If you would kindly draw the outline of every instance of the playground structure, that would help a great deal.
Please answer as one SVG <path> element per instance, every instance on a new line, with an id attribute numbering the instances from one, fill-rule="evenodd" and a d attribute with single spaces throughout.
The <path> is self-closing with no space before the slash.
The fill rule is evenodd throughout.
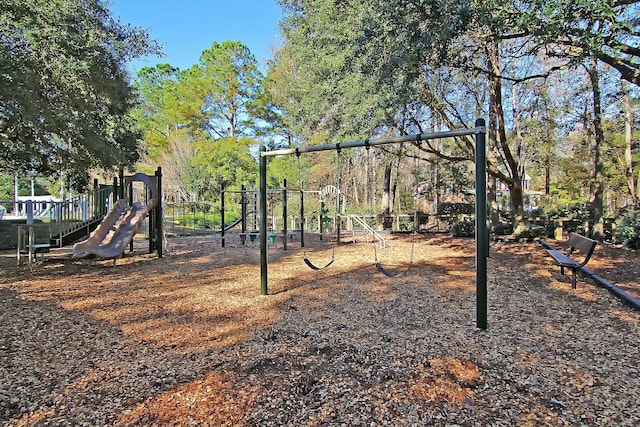
<path id="1" fill-rule="evenodd" d="M 51 248 L 62 247 L 84 240 L 81 244 L 77 244 L 73 255 L 78 258 L 90 256 L 104 258 L 116 258 L 121 254 L 128 243 L 133 251 L 132 239 L 146 220 L 149 224 L 147 235 L 149 243 L 149 253 L 156 251 L 162 258 L 163 225 L 162 202 L 161 167 L 153 175 L 137 174 L 127 177 L 121 172 L 119 179 L 115 177 L 113 186 L 100 184 L 95 179 L 93 190 L 64 201 L 57 201 L 48 196 L 33 200 L 21 200 L 15 204 L 11 215 L 3 217 L 1 234 L 18 240 L 2 239 L 7 248 L 17 248 L 18 266 L 22 261 L 22 255 L 28 255 L 29 266 L 35 260 L 37 255 L 49 252 Z M 145 188 L 141 191 L 134 187 L 134 182 L 143 182 Z M 47 217 L 38 216 L 38 212 L 48 212 Z"/>
<path id="2" fill-rule="evenodd" d="M 73 245 L 73 258 L 96 257 L 106 259 L 116 259 L 122 255 L 127 245 L 133 250 L 133 238 L 142 225 L 145 218 L 149 217 L 149 254 L 156 250 L 159 258 L 163 256 L 162 207 L 162 198 L 161 170 L 159 166 L 154 176 L 139 173 L 121 178 L 120 199 L 115 202 L 112 209 L 103 219 L 92 234 L 86 239 Z M 134 182 L 144 182 L 144 191 L 138 194 L 138 199 L 142 196 L 145 203 L 134 201 Z"/>
<path id="3" fill-rule="evenodd" d="M 418 144 L 424 140 L 471 136 L 475 137 L 475 181 L 476 197 L 475 201 L 476 259 L 476 323 L 478 328 L 487 329 L 487 268 L 488 246 L 487 216 L 486 173 L 486 128 L 484 119 L 477 119 L 474 128 L 390 138 L 371 139 L 334 144 L 330 144 L 269 151 L 263 146 L 260 151 L 260 261 L 261 295 L 268 295 L 268 267 L 267 197 L 268 193 L 267 176 L 267 157 L 293 155 L 299 156 L 304 153 L 334 150 L 339 151 L 346 148 L 369 147 L 378 145 L 397 144 L 408 142 L 414 142 Z M 337 236 L 341 234 L 338 228 Z"/>
<path id="4" fill-rule="evenodd" d="M 267 224 L 269 242 L 274 244 L 277 237 L 283 237 L 283 249 L 287 251 L 287 241 L 300 235 L 300 246 L 304 247 L 305 224 L 309 222 L 308 218 L 305 214 L 304 195 L 319 195 L 320 191 L 311 191 L 288 187 L 285 178 L 282 188 L 267 190 L 271 198 L 268 202 L 267 212 L 270 212 Z M 240 225 L 239 236 L 243 245 L 247 243 L 247 237 L 252 243 L 259 235 L 258 221 L 259 207 L 259 190 L 247 190 L 243 185 L 241 190 L 221 190 L 221 211 L 222 223 L 224 223 L 226 201 L 225 194 L 240 194 L 241 216 L 238 220 L 222 229 L 222 247 L 225 247 L 226 232 L 235 226 Z M 291 194 L 297 195 L 299 199 L 299 210 L 298 215 L 290 216 L 288 206 Z M 274 206 L 278 195 L 280 196 L 281 210 L 281 215 L 275 215 Z M 322 219 L 317 217 L 318 232 L 322 233 Z M 322 196 L 320 196 L 320 206 L 322 206 Z"/>
<path id="5" fill-rule="evenodd" d="M 288 242 L 299 236 L 299 246 L 305 248 L 305 234 L 309 232 L 318 233 L 321 241 L 330 229 L 339 244 L 342 235 L 346 233 L 351 236 L 351 241 L 355 243 L 362 234 L 367 242 L 373 241 L 379 242 L 381 248 L 386 247 L 385 238 L 369 224 L 376 221 L 376 215 L 357 214 L 336 215 L 341 208 L 339 197 L 340 191 L 334 186 L 330 185 L 318 190 L 307 190 L 300 188 L 288 187 L 286 178 L 281 188 L 268 189 L 267 206 L 267 234 L 270 245 L 280 238 L 283 250 L 288 250 Z M 221 213 L 222 223 L 226 223 L 225 216 L 227 201 L 226 194 L 240 195 L 241 217 L 219 230 L 223 248 L 226 244 L 227 232 L 240 226 L 238 234 L 242 245 L 256 241 L 260 233 L 258 225 L 259 213 L 258 190 L 246 189 L 243 185 L 241 190 L 227 190 L 223 188 L 221 192 Z M 401 221 L 414 220 L 415 215 L 393 215 L 394 230 L 401 230 Z M 336 214 L 329 215 L 326 208 L 328 200 L 336 205 Z M 312 205 L 313 214 L 309 215 L 305 210 L 308 206 L 309 197 L 316 198 Z M 288 203 L 295 198 L 298 203 L 292 213 Z"/>

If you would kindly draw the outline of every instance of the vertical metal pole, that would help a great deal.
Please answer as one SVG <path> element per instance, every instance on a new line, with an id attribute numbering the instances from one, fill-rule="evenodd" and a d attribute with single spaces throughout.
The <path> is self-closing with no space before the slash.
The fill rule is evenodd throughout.
<path id="1" fill-rule="evenodd" d="M 17 237 L 18 241 L 17 242 L 17 265 L 19 266 L 21 265 L 21 261 L 22 251 L 24 247 L 24 232 L 22 227 L 18 225 L 17 230 L 18 234 Z"/>
<path id="2" fill-rule="evenodd" d="M 163 198 L 162 175 L 162 171 L 159 165 L 156 172 L 157 194 L 157 201 L 155 210 L 156 212 L 156 227 L 155 231 L 157 232 L 156 242 L 157 248 L 157 253 L 159 258 L 162 258 L 163 254 L 163 242 L 164 244 L 163 235 L 163 230 L 164 226 L 163 221 Z"/>
<path id="3" fill-rule="evenodd" d="M 340 246 L 341 242 L 340 240 L 341 236 L 341 196 L 343 165 L 343 161 L 342 161 L 340 144 L 336 144 L 336 148 L 339 161 L 339 167 L 337 185 L 336 213 L 336 245 Z"/>
<path id="4" fill-rule="evenodd" d="M 130 181 L 128 186 L 129 198 L 129 204 L 130 208 L 132 208 L 134 203 L 133 198 L 133 181 Z M 129 248 L 130 252 L 133 252 L 134 248 L 133 237 L 129 243 Z M 133 236 L 134 238 L 136 233 L 134 233 Z"/>
<path id="5" fill-rule="evenodd" d="M 246 233 L 247 208 L 246 206 L 247 202 L 246 193 L 246 189 L 244 185 L 242 185 L 241 188 L 241 231 L 242 233 Z"/>
<path id="6" fill-rule="evenodd" d="M 58 247 L 62 247 L 63 245 L 63 225 L 62 218 L 63 210 L 63 206 L 62 206 L 64 202 L 62 200 L 59 202 L 55 203 L 56 215 L 56 219 L 58 222 Z"/>
<path id="7" fill-rule="evenodd" d="M 304 192 L 302 187 L 301 185 L 300 192 L 300 237 L 301 247 L 305 247 L 304 236 L 304 229 L 305 223 L 304 225 L 305 220 L 304 213 Z"/>
<path id="8" fill-rule="evenodd" d="M 113 188 L 112 195 L 114 205 L 118 200 L 119 196 L 118 182 L 118 178 L 116 177 L 114 177 L 113 184 Z M 122 186 L 122 181 L 121 184 Z"/>
<path id="9" fill-rule="evenodd" d="M 92 195 L 93 199 L 92 207 L 92 211 L 89 215 L 91 219 L 95 219 L 100 215 L 100 211 L 99 206 L 101 197 L 99 189 L 98 179 L 96 177 L 93 182 L 93 191 Z M 107 200 L 105 197 L 105 203 Z M 88 235 L 91 233 L 87 233 L 87 237 Z"/>
<path id="10" fill-rule="evenodd" d="M 253 212 L 253 219 L 252 230 L 258 230 L 258 215 L 259 217 L 258 210 L 258 201 L 259 197 L 258 193 L 254 189 L 252 194 Z"/>
<path id="11" fill-rule="evenodd" d="M 260 267 L 261 285 L 261 295 L 268 295 L 268 268 L 267 264 L 268 260 L 267 233 L 267 160 L 265 156 L 260 156 L 259 162 L 260 180 L 260 198 L 259 202 L 260 208 Z M 266 147 L 262 146 L 260 148 L 260 153 L 266 152 Z"/>
<path id="12" fill-rule="evenodd" d="M 156 236 L 155 231 L 155 227 L 156 213 L 155 208 L 149 212 L 148 219 L 148 252 L 150 254 L 154 252 L 155 248 L 155 238 Z M 149 194 L 152 190 L 145 185 L 145 196 L 144 200 L 148 202 L 149 198 Z"/>
<path id="13" fill-rule="evenodd" d="M 133 208 L 133 181 L 129 181 L 129 185 L 127 189 L 129 193 L 129 208 Z M 133 252 L 133 237 L 129 243 L 129 252 Z M 124 191 L 124 181 L 122 177 L 120 178 L 120 182 L 122 185 L 122 191 Z M 122 169 L 120 169 L 120 172 L 122 172 Z M 132 236 L 135 237 L 135 234 Z"/>
<path id="14" fill-rule="evenodd" d="M 282 199 L 283 201 L 283 250 L 287 250 L 288 227 L 287 220 L 287 180 L 283 179 Z"/>
<path id="15" fill-rule="evenodd" d="M 225 246 L 225 192 L 225 188 L 223 183 L 221 186 L 221 245 L 223 249 Z"/>
<path id="16" fill-rule="evenodd" d="M 320 195 L 320 204 L 319 223 L 319 240 L 323 241 L 323 223 L 324 215 L 323 217 L 324 207 L 324 203 L 322 197 L 322 195 Z"/>
<path id="17" fill-rule="evenodd" d="M 476 218 L 476 277 L 477 323 L 477 327 L 484 330 L 487 330 L 487 257 L 488 253 L 487 246 L 488 239 L 487 226 L 486 163 L 486 132 L 476 134 L 475 161 L 475 180 L 476 204 L 475 208 Z M 475 123 L 476 127 L 485 127 L 485 120 L 480 118 Z"/>
<path id="18" fill-rule="evenodd" d="M 124 199 L 124 170 L 122 167 L 119 172 L 120 187 L 119 188 L 118 194 L 118 198 L 123 199 Z"/>
<path id="19" fill-rule="evenodd" d="M 35 243 L 35 232 L 33 226 L 29 226 L 31 227 L 28 227 L 28 263 L 29 267 L 31 267 L 34 261 L 35 251 L 34 247 Z"/>
<path id="20" fill-rule="evenodd" d="M 341 229 L 341 179 L 339 179 L 338 182 L 338 187 L 336 207 L 337 212 L 336 213 L 336 245 L 340 245 Z"/>

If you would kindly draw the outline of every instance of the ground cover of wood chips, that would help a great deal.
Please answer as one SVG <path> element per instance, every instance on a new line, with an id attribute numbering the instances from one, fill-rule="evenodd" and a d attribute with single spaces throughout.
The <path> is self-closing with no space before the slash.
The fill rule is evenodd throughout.
<path id="1" fill-rule="evenodd" d="M 144 253 L 144 241 L 136 241 L 136 250 L 113 265 L 112 261 L 71 261 L 68 249 L 53 251 L 41 266 L 16 268 L 14 253 L 1 253 L 0 302 L 0 424 L 11 426 L 115 425 L 352 426 L 412 425 L 511 426 L 640 426 L 640 315 L 604 289 L 580 279 L 575 291 L 538 243 L 492 243 L 488 272 L 488 331 L 475 328 L 474 240 L 438 235 L 416 237 L 413 266 L 402 278 L 389 279 L 374 269 L 372 243 L 348 243 L 335 249 L 335 263 L 321 273 L 307 269 L 297 240 L 284 252 L 279 241 L 269 252 L 269 296 L 260 296 L 258 244 L 241 245 L 236 236 L 230 236 L 224 249 L 216 237 L 171 238 L 163 259 Z M 588 268 L 640 297 L 638 252 L 600 244 Z M 411 254 L 411 236 L 390 236 L 388 249 L 377 252 L 381 262 L 390 270 L 402 271 Z M 307 236 L 307 255 L 316 265 L 326 264 L 332 257 L 332 242 Z"/>

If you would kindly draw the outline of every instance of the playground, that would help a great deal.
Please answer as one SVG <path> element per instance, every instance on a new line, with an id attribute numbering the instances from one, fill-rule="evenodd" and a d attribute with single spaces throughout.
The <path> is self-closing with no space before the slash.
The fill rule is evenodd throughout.
<path id="1" fill-rule="evenodd" d="M 562 276 L 539 243 L 491 242 L 488 261 L 488 330 L 476 329 L 474 240 L 441 235 L 389 235 L 388 248 L 376 254 L 389 271 L 404 271 L 414 248 L 412 267 L 401 278 L 388 278 L 375 269 L 372 243 L 352 243 L 346 237 L 339 247 L 332 238 L 308 234 L 304 251 L 295 239 L 284 252 L 281 240 L 269 245 L 269 296 L 260 295 L 260 250 L 258 242 L 242 244 L 237 233 L 230 232 L 222 249 L 219 235 L 169 239 L 163 258 L 148 253 L 146 240 L 135 238 L 133 251 L 114 264 L 109 260 L 72 260 L 69 248 L 52 249 L 43 263 L 32 268 L 16 267 L 14 251 L 1 251 L 0 308 L 0 419 L 3 425 L 486 425 L 638 425 L 640 421 L 640 373 L 637 362 L 640 333 L 640 315 L 606 290 L 581 277 L 574 291 L 569 276 Z M 638 253 L 605 243 L 598 246 L 588 267 L 638 298 L 640 293 Z M 317 264 L 326 264 L 335 254 L 335 262 L 325 270 L 313 271 L 302 262 L 305 254 Z"/>

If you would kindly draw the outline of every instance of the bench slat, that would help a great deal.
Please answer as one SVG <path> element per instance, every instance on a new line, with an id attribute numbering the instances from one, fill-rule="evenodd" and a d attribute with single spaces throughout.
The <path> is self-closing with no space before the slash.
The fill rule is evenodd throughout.
<path id="1" fill-rule="evenodd" d="M 568 257 L 568 256 L 557 250 L 547 250 L 547 251 L 551 257 L 552 256 L 554 259 L 558 264 L 570 267 L 574 266 L 578 266 L 579 264 L 578 262 Z"/>

